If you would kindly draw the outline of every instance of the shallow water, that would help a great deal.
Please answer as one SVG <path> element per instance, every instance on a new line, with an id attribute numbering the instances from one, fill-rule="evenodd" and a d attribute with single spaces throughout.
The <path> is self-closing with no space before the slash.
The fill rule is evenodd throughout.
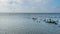
<path id="1" fill-rule="evenodd" d="M 37 13 L 33 14 L 29 13 L 30 14 L 24 13 L 26 14 L 20 13 L 22 14 L 17 13 L 15 14 L 11 13 L 9 14 L 5 13 L 7 14 L 0 14 L 0 34 L 60 34 L 60 26 L 59 28 L 60 24 L 60 14 L 35 14 Z M 49 19 L 50 18 L 54 20 L 58 20 L 58 22 L 59 20 L 58 25 L 45 23 L 43 20 L 45 19 Z M 38 19 L 34 21 L 32 18 L 34 18 L 33 17 Z M 41 23 L 38 22 L 39 20 L 40 22 Z"/>

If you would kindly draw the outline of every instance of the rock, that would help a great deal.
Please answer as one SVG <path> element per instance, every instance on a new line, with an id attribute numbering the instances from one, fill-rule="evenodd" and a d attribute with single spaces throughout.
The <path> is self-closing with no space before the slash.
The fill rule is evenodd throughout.
<path id="1" fill-rule="evenodd" d="M 37 18 L 32 18 L 33 20 L 37 20 Z"/>
<path id="2" fill-rule="evenodd" d="M 46 20 L 44 20 L 45 22 L 50 23 L 57 25 L 57 21 L 50 19 Z"/>

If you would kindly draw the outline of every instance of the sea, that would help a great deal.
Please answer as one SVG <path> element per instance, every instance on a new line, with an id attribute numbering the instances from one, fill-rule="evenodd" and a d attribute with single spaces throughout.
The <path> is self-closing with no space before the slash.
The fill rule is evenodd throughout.
<path id="1" fill-rule="evenodd" d="M 0 34 L 60 34 L 60 13 L 0 13 Z M 59 24 L 56 25 L 51 23 L 47 23 L 43 21 L 45 19 L 51 19 L 59 22 L 56 22 Z M 33 18 L 34 18 L 34 19 L 33 20 Z"/>

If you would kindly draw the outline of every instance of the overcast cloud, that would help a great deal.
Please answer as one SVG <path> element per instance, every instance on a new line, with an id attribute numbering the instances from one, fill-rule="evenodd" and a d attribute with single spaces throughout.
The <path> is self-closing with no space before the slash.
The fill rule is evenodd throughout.
<path id="1" fill-rule="evenodd" d="M 6 12 L 11 13 L 9 12 L 14 13 L 20 13 L 18 12 L 23 13 L 60 13 L 60 0 L 0 0 L 0 14 L 1 12 L 4 13 L 8 13 Z"/>

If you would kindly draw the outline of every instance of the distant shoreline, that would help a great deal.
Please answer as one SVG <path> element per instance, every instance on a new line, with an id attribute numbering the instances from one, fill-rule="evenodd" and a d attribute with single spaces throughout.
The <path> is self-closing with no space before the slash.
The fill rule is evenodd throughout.
<path id="1" fill-rule="evenodd" d="M 16 14 L 60 14 L 60 13 L 13 13 Z M 13 14 L 11 13 L 0 13 L 1 14 Z"/>

